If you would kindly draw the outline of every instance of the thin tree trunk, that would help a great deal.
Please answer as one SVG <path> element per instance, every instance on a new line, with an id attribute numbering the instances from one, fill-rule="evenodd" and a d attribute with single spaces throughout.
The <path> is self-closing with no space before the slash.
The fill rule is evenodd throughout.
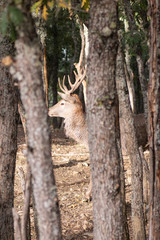
<path id="1" fill-rule="evenodd" d="M 57 21 L 56 17 L 53 17 L 53 22 L 51 26 L 47 26 L 47 35 L 48 33 L 51 37 L 51 31 L 52 33 L 52 43 L 49 37 L 49 39 L 46 39 L 46 45 L 48 41 L 49 43 L 49 45 L 52 46 L 52 52 L 51 54 L 51 50 L 46 48 L 47 56 L 47 68 L 49 84 L 51 91 L 52 101 L 52 105 L 55 105 L 57 102 L 57 91 L 58 75 L 59 57 L 58 34 L 57 25 Z M 57 120 L 57 118 L 52 118 L 53 127 L 56 128 L 57 128 L 60 126 L 59 121 L 61 124 L 61 119 Z M 54 16 L 54 13 L 53 14 Z"/>
<path id="2" fill-rule="evenodd" d="M 15 45 L 17 50 L 16 61 L 16 65 L 19 75 L 19 83 L 21 98 L 26 114 L 26 122 L 28 138 L 27 145 L 27 156 L 31 171 L 33 182 L 33 192 L 38 216 L 39 234 L 39 240 L 49 239 L 48 240 L 52 239 L 57 240 L 61 239 L 60 224 L 60 219 L 57 194 L 53 172 L 53 168 L 51 154 L 51 148 L 49 134 L 49 128 L 47 120 L 47 109 L 44 96 L 41 72 L 40 51 L 38 39 L 35 33 L 34 26 L 31 15 L 29 14 L 30 8 L 30 1 L 26 0 L 22 4 L 23 11 L 26 17 L 23 22 L 23 27 L 20 31 L 19 37 L 16 41 Z"/>
<path id="3" fill-rule="evenodd" d="M 149 118 L 149 138 L 150 160 L 150 211 L 149 232 L 149 240 L 156 240 L 160 239 L 160 143 L 159 145 L 160 139 L 160 45 L 159 41 L 160 31 L 160 5 L 159 1 L 154 0 L 149 2 L 150 18 L 151 18 L 150 27 L 150 75 L 148 93 Z"/>
<path id="4" fill-rule="evenodd" d="M 125 187 L 125 183 L 124 166 L 124 162 L 122 152 L 120 141 L 120 137 L 117 142 L 119 155 L 120 157 L 120 161 L 121 171 L 120 175 L 121 179 L 121 192 L 122 196 L 123 212 L 123 236 L 124 240 L 128 240 L 130 239 L 129 236 L 129 230 L 127 220 L 127 211 L 126 200 Z"/>
<path id="5" fill-rule="evenodd" d="M 119 100 L 119 108 L 120 122 L 121 136 L 123 133 L 123 140 L 125 141 L 126 149 L 131 161 L 132 183 L 132 198 L 131 202 L 132 214 L 132 224 L 133 236 L 135 240 L 145 240 L 145 225 L 144 221 L 143 200 L 143 184 L 142 165 L 141 158 L 139 152 L 135 129 L 134 125 L 134 121 L 129 102 L 129 97 L 126 90 L 126 86 L 123 61 L 121 46 L 120 45 L 118 53 L 117 58 L 116 82 Z"/>
<path id="6" fill-rule="evenodd" d="M 147 86 L 147 82 L 145 78 L 144 69 L 144 64 L 141 56 L 137 55 L 136 57 L 138 69 L 139 77 L 141 88 L 142 93 L 143 97 L 144 113 L 146 125 L 146 129 L 147 129 L 148 119 L 148 101 Z"/>
<path id="7" fill-rule="evenodd" d="M 133 78 L 134 78 L 133 72 L 130 65 L 131 63 L 131 56 L 129 54 L 129 47 L 127 43 L 125 47 L 126 49 L 125 48 L 126 53 L 125 55 L 125 59 L 126 65 L 124 62 L 125 73 L 128 89 L 129 93 L 129 97 L 132 111 L 134 113 L 136 113 L 136 100 L 135 91 L 134 82 Z M 125 19 L 124 21 L 124 24 L 125 32 L 128 32 L 128 23 Z"/>
<path id="8" fill-rule="evenodd" d="M 14 232 L 13 221 L 12 210 L 14 203 L 14 182 L 15 168 L 17 145 L 17 130 L 18 114 L 17 92 L 15 86 L 14 88 L 14 83 L 8 69 L 0 63 L 0 239 L 6 240 L 10 240 L 14 239 Z M 12 43 L 0 34 L 0 62 L 3 57 L 14 54 L 14 47 Z M 0 16 L 4 10 L 6 5 L 5 1 L 0 1 Z"/>
<path id="9" fill-rule="evenodd" d="M 143 63 L 144 65 L 142 58 L 141 50 L 139 45 L 138 43 L 136 50 L 136 58 L 138 69 L 140 85 L 141 85 L 141 89 L 143 98 L 144 109 L 145 115 L 146 126 L 147 126 L 148 118 L 147 119 L 148 114 L 147 95 L 147 82 L 145 78 L 144 68 Z M 132 31 L 132 33 L 133 35 L 136 30 L 137 32 L 137 28 L 135 20 L 133 13 L 131 3 L 130 5 L 130 1 L 126 0 L 122 0 L 124 7 L 128 22 L 130 31 Z"/>
<path id="10" fill-rule="evenodd" d="M 129 93 L 129 98 L 132 111 L 134 114 L 136 111 L 136 103 L 135 92 L 133 78 L 133 72 L 131 72 L 131 70 L 129 66 L 130 62 L 128 58 L 126 58 L 127 59 L 125 64 L 124 62 L 124 64 L 125 73 L 127 85 Z M 128 64 L 127 62 L 128 60 Z"/>
<path id="11" fill-rule="evenodd" d="M 46 50 L 46 38 L 47 34 L 46 27 L 46 22 L 43 18 L 42 16 L 42 12 L 40 11 L 39 10 L 38 15 L 34 12 L 32 12 L 32 16 L 34 20 L 36 31 L 37 34 L 40 40 L 42 52 L 41 60 L 42 62 L 42 71 L 43 87 L 45 95 L 46 103 L 47 108 L 48 106 L 48 86 L 47 71 L 47 67 Z"/>
<path id="12" fill-rule="evenodd" d="M 87 110 L 88 120 L 89 142 L 93 188 L 93 204 L 94 226 L 94 240 L 104 240 L 123 239 L 122 232 L 123 227 L 122 218 L 122 202 L 121 195 L 120 172 L 120 161 L 116 141 L 116 119 L 115 119 L 117 103 L 116 104 L 115 74 L 117 47 L 117 5 L 116 1 L 110 1 L 103 0 L 99 1 L 91 1 L 89 30 L 90 42 L 90 50 L 88 62 L 88 67 Z"/>

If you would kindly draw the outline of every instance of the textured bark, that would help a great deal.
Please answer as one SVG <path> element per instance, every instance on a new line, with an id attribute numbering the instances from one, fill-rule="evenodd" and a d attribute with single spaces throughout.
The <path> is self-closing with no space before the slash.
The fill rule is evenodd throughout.
<path id="1" fill-rule="evenodd" d="M 121 174 L 120 172 L 121 180 L 121 189 L 122 199 L 123 209 L 122 207 L 123 211 L 123 238 L 124 240 L 128 240 L 130 239 L 129 236 L 129 230 L 127 220 L 127 210 L 126 201 L 125 184 L 124 167 L 124 163 L 121 147 L 120 140 L 120 136 L 117 142 L 118 148 L 118 150 L 120 158 Z"/>
<path id="2" fill-rule="evenodd" d="M 149 118 L 149 138 L 150 160 L 150 211 L 149 234 L 149 240 L 156 240 L 160 239 L 160 44 L 159 40 L 160 36 L 160 5 L 159 1 L 154 0 L 149 2 L 149 7 L 151 20 L 150 25 L 150 75 L 148 93 Z"/>
<path id="3" fill-rule="evenodd" d="M 17 96 L 13 81 L 8 69 L 4 65 L 0 64 L 0 239 L 7 240 L 14 239 L 14 235 L 13 222 L 12 212 L 14 196 L 14 182 L 15 166 L 17 146 L 17 123 L 18 119 L 17 108 Z M 14 51 L 14 48 L 12 43 L 0 34 L 0 62 L 2 58 L 8 55 L 12 55 Z M 0 16 L 4 10 L 5 5 L 6 5 L 5 1 L 0 1 Z"/>
<path id="4" fill-rule="evenodd" d="M 133 114 L 132 114 L 129 102 L 129 98 L 128 94 L 126 90 L 126 86 L 124 70 L 123 59 L 121 50 L 120 46 L 119 49 L 117 57 L 117 71 L 116 82 L 119 101 L 119 107 L 120 123 L 121 135 L 124 135 L 126 148 L 127 150 L 127 155 L 129 155 L 131 161 L 132 183 L 132 198 L 131 202 L 132 216 L 132 222 L 133 238 L 139 240 L 144 240 L 145 238 L 145 226 L 144 222 L 143 199 L 143 184 L 142 165 L 141 158 L 139 152 L 138 145 L 136 137 L 136 133 L 134 125 L 134 121 Z"/>
<path id="5" fill-rule="evenodd" d="M 53 168 L 51 154 L 51 150 L 49 134 L 49 129 L 47 119 L 47 111 L 43 89 L 42 78 L 41 74 L 40 51 L 38 40 L 34 30 L 34 26 L 31 15 L 29 14 L 30 8 L 30 1 L 23 1 L 22 9 L 27 18 L 23 22 L 23 27 L 20 31 L 19 37 L 15 44 L 17 50 L 16 59 L 16 67 L 18 72 L 16 74 L 18 77 L 22 102 L 26 113 L 26 122 L 28 138 L 27 141 L 27 157 L 31 170 L 33 186 L 33 192 L 38 216 L 39 234 L 39 240 L 52 239 L 56 240 L 61 239 L 60 226 L 60 218 L 59 214 L 57 194 L 53 172 Z"/>
<path id="6" fill-rule="evenodd" d="M 88 59 L 88 80 L 87 111 L 88 119 L 89 141 L 93 187 L 93 203 L 94 225 L 94 240 L 105 239 L 123 239 L 122 234 L 122 209 L 120 185 L 120 161 L 117 148 L 116 139 L 116 109 L 117 105 L 116 100 L 115 77 L 115 68 L 117 48 L 117 5 L 116 1 L 103 0 L 99 1 L 91 1 L 89 31 L 89 37 L 90 51 Z"/>

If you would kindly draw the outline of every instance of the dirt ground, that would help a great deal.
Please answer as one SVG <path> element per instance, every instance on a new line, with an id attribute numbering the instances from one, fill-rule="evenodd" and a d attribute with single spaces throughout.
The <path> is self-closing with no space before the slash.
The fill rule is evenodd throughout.
<path id="1" fill-rule="evenodd" d="M 58 192 L 59 202 L 61 217 L 61 222 L 62 228 L 63 240 L 89 240 L 93 239 L 93 223 L 92 206 L 92 202 L 86 202 L 85 196 L 85 192 L 88 186 L 89 182 L 90 171 L 89 162 L 89 154 L 86 149 L 82 145 L 78 144 L 70 139 L 66 138 L 62 130 L 55 130 L 51 129 L 52 135 L 52 157 L 54 165 L 54 171 Z M 19 170 L 21 167 L 26 174 L 26 160 L 25 156 L 26 146 L 24 138 L 23 130 L 21 126 L 19 126 L 18 131 L 18 147 L 16 167 L 15 188 L 15 208 L 19 215 L 22 216 L 23 206 L 23 192 L 21 184 L 21 180 Z M 125 160 L 125 173 L 126 195 L 128 220 L 130 226 L 130 213 L 131 191 L 131 176 L 130 163 L 128 157 Z M 36 237 L 34 229 L 34 223 L 33 210 L 31 205 L 30 213 L 31 211 L 31 228 L 32 240 L 36 240 Z M 129 225 L 129 227 L 130 233 L 133 231 Z"/>
<path id="2" fill-rule="evenodd" d="M 62 130 L 52 130 L 52 157 L 54 165 L 54 171 L 58 193 L 61 218 L 62 232 L 64 240 L 87 240 L 93 239 L 93 225 L 92 206 L 92 202 L 86 202 L 85 196 L 85 192 L 88 186 L 90 173 L 89 172 L 89 154 L 86 149 L 82 145 L 78 144 L 70 139 L 66 138 Z M 23 192 L 21 184 L 21 180 L 19 170 L 21 167 L 26 174 L 26 160 L 25 156 L 26 146 L 24 138 L 23 130 L 21 126 L 19 126 L 18 131 L 18 147 L 16 167 L 15 188 L 15 208 L 19 215 L 22 216 L 23 206 Z M 31 206 L 31 218 L 32 240 L 36 240 L 34 229 L 34 225 L 33 210 Z"/>

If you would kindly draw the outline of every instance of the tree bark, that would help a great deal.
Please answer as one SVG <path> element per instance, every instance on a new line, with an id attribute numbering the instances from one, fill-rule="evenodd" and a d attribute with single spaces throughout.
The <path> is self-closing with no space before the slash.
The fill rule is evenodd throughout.
<path id="1" fill-rule="evenodd" d="M 136 133 L 134 125 L 134 119 L 131 110 L 129 102 L 129 97 L 126 90 L 126 86 L 124 70 L 124 63 L 123 65 L 124 60 L 122 56 L 122 50 L 120 45 L 117 57 L 116 82 L 119 101 L 119 108 L 120 122 L 121 136 L 125 142 L 126 147 L 127 151 L 127 155 L 129 155 L 131 161 L 132 183 L 132 198 L 131 202 L 132 216 L 132 222 L 133 238 L 139 240 L 145 240 L 145 225 L 144 221 L 143 200 L 143 181 L 142 164 L 137 142 Z"/>
<path id="2" fill-rule="evenodd" d="M 17 73 L 22 101 L 26 115 L 26 122 L 28 138 L 27 141 L 27 157 L 31 170 L 33 186 L 33 192 L 38 216 L 39 234 L 39 240 L 49 239 L 48 240 L 52 239 L 57 240 L 61 239 L 60 224 L 60 216 L 58 206 L 57 189 L 56 191 L 55 180 L 53 173 L 53 168 L 51 154 L 51 149 L 49 133 L 49 128 L 47 120 L 47 109 L 44 96 L 41 72 L 40 53 L 40 49 L 38 39 L 36 35 L 32 18 L 30 12 L 30 1 L 27 0 L 22 2 L 22 7 L 25 17 L 22 26 L 24 27 L 20 29 L 19 36 L 15 44 L 17 51 L 15 65 L 16 63 Z"/>
<path id="3" fill-rule="evenodd" d="M 150 210 L 149 233 L 149 240 L 156 240 L 160 239 L 160 73 L 160 44 L 159 40 L 160 32 L 160 5 L 159 1 L 154 0 L 149 2 L 149 8 L 151 21 L 150 24 L 150 75 L 149 82 L 148 95 L 149 117 L 148 115 L 149 123 L 149 139 L 150 161 Z"/>
<path id="4" fill-rule="evenodd" d="M 17 107 L 17 97 L 16 90 L 14 86 L 14 83 L 10 74 L 8 68 L 2 65 L 1 61 L 3 57 L 14 54 L 14 47 L 12 43 L 8 39 L 4 37 L 0 34 L 0 239 L 7 240 L 14 239 L 14 230 L 13 223 L 12 210 L 14 203 L 14 182 L 15 168 L 17 145 L 17 124 L 18 120 Z M 0 1 L 0 16 L 7 5 L 5 1 Z"/>
<path id="5" fill-rule="evenodd" d="M 127 220 L 127 211 L 126 200 L 125 183 L 124 166 L 124 162 L 122 152 L 120 140 L 120 137 L 119 137 L 117 142 L 119 155 L 120 157 L 120 166 L 121 170 L 120 174 L 121 180 L 121 189 L 122 199 L 123 219 L 123 238 L 124 240 L 128 240 L 130 239 L 129 236 L 129 230 Z"/>
<path id="6" fill-rule="evenodd" d="M 90 51 L 88 59 L 88 70 L 87 107 L 89 139 L 89 145 L 90 153 L 93 188 L 93 204 L 94 226 L 94 240 L 105 239 L 123 239 L 122 234 L 122 210 L 120 178 L 120 161 L 117 148 L 116 139 L 116 109 L 117 105 L 116 101 L 115 74 L 117 47 L 117 5 L 116 1 L 103 0 L 99 1 L 91 1 L 89 31 Z"/>

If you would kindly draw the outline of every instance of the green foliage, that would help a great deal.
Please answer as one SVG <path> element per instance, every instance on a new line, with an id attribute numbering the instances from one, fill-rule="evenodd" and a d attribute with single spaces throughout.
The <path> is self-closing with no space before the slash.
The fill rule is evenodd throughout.
<path id="1" fill-rule="evenodd" d="M 146 38 L 145 32 L 141 29 L 138 31 L 133 31 L 135 32 L 127 31 L 129 32 L 124 32 L 123 37 L 123 41 L 124 47 L 126 43 L 129 47 L 129 54 L 132 56 L 136 56 L 137 54 L 137 53 L 142 55 L 144 61 L 147 60 L 148 56 L 148 48 Z"/>
<path id="2" fill-rule="evenodd" d="M 119 1 L 119 26 L 121 30 L 122 34 L 122 40 L 124 51 L 124 52 L 128 52 L 130 56 L 130 67 L 132 71 L 136 96 L 136 104 L 137 102 L 136 108 L 137 112 L 141 112 L 143 111 L 142 96 L 141 88 L 139 80 L 139 75 L 137 63 L 137 58 L 136 60 L 137 55 L 141 56 L 143 61 L 144 72 L 146 81 L 147 82 L 149 76 L 148 71 L 149 47 L 148 49 L 149 29 L 149 19 L 147 15 L 148 5 L 148 4 L 147 0 L 129 0 L 131 11 L 133 14 L 135 24 L 136 25 L 132 27 L 128 22 L 123 3 L 123 1 Z"/>
<path id="3" fill-rule="evenodd" d="M 61 77 L 65 74 L 69 73 L 71 67 L 71 63 L 75 52 L 75 45 L 73 38 L 72 33 L 73 24 L 75 24 L 75 30 L 74 34 L 77 36 L 75 36 L 78 46 L 78 55 L 75 61 L 79 61 L 78 60 L 80 49 L 80 42 L 81 44 L 79 29 L 79 25 L 74 22 L 73 21 L 68 10 L 66 9 L 60 9 L 57 16 L 57 12 L 56 9 L 52 11 L 49 11 L 47 22 L 47 37 L 46 41 L 47 51 L 48 61 L 50 62 L 54 59 L 55 55 L 55 51 L 58 56 L 59 76 Z"/>
<path id="4" fill-rule="evenodd" d="M 142 21 L 143 23 L 143 28 L 145 29 L 149 27 L 149 21 L 147 19 L 148 4 L 147 0 L 143 0 L 139 1 L 139 0 L 137 1 L 131 1 L 131 5 L 135 16 L 135 21 L 136 19 L 137 24 L 141 24 Z"/>
<path id="5" fill-rule="evenodd" d="M 16 6 L 22 3 L 22 0 L 14 0 L 14 2 Z"/>
<path id="6" fill-rule="evenodd" d="M 119 4 L 119 15 L 120 27 L 123 33 L 123 44 L 124 50 L 126 47 L 126 43 L 129 48 L 129 53 L 131 57 L 134 57 L 138 54 L 140 54 L 144 60 L 144 64 L 146 63 L 149 57 L 148 54 L 148 41 L 149 35 L 148 37 L 149 29 L 149 20 L 147 16 L 147 9 L 148 5 L 147 0 L 137 0 L 135 1 L 130 1 L 130 2 L 134 16 L 135 21 L 136 25 L 136 28 L 133 32 L 129 29 L 126 32 L 124 26 L 126 23 L 128 24 L 123 5 L 120 1 Z M 128 27 L 129 28 L 129 24 Z"/>
<path id="7" fill-rule="evenodd" d="M 15 27 L 20 26 L 23 20 L 23 15 L 21 11 L 21 10 L 14 6 L 9 6 L 8 11 L 10 21 L 12 22 Z"/>
<path id="8" fill-rule="evenodd" d="M 3 13 L 0 19 L 0 30 L 3 35 L 6 36 L 10 37 L 13 40 L 15 40 L 17 35 L 17 31 L 18 27 L 20 27 L 22 23 L 23 19 L 23 15 L 20 9 L 15 6 L 10 5 Z M 17 1 L 18 3 L 18 0 Z M 20 3 L 20 0 L 19 1 Z"/>

